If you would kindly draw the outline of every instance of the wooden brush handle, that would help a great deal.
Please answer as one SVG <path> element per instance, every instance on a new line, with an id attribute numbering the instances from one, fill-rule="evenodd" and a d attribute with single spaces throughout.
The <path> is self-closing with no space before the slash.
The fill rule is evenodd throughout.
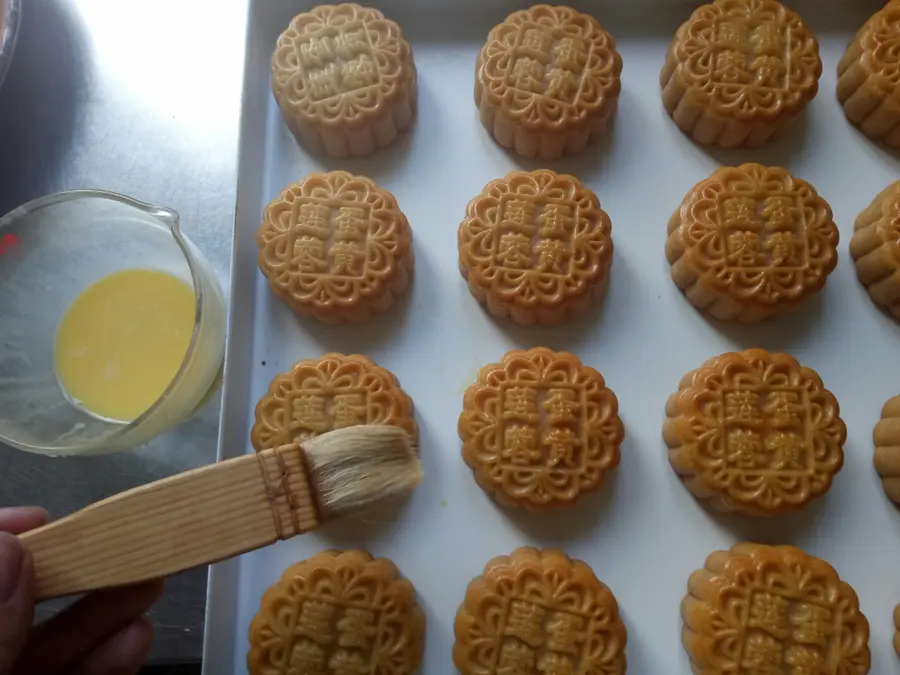
<path id="1" fill-rule="evenodd" d="M 312 529 L 317 525 L 316 510 L 307 478 L 302 449 L 297 445 L 288 445 L 189 471 L 113 496 L 53 523 L 21 535 L 20 540 L 30 551 L 34 559 L 38 599 L 45 599 L 158 578 L 244 553 Z"/>

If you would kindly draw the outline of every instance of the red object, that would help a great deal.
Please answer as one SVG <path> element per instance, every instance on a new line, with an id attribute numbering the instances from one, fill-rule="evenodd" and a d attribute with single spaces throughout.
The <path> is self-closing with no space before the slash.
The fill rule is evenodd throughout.
<path id="1" fill-rule="evenodd" d="M 7 234 L 0 237 L 0 255 L 4 254 L 20 243 L 20 241 L 18 237 L 12 234 Z"/>

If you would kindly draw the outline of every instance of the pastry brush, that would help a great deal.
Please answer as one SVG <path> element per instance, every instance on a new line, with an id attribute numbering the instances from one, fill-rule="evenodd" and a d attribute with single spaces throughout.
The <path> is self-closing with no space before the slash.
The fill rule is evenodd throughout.
<path id="1" fill-rule="evenodd" d="M 192 470 L 115 495 L 64 518 L 19 536 L 33 556 L 38 599 L 46 599 L 167 576 L 197 566 L 212 563 L 298 535 L 378 502 L 411 492 L 421 480 L 421 468 L 413 442 L 405 430 L 387 425 L 363 425 L 336 430 L 311 439 L 263 451 Z"/>

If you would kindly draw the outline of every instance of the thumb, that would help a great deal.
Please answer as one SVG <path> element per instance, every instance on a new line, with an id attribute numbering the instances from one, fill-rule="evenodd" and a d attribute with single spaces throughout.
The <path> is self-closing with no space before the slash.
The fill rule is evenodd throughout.
<path id="1" fill-rule="evenodd" d="M 32 624 L 34 609 L 34 593 L 33 564 L 30 554 L 21 544 L 16 536 L 0 531 L 0 675 L 7 675 L 11 673 L 16 660 L 27 639 Z"/>

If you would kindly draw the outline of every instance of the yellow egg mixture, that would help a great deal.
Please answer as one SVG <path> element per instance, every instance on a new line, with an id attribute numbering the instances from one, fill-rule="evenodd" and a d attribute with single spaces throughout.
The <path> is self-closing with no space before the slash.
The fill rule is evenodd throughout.
<path id="1" fill-rule="evenodd" d="M 195 297 L 193 287 L 166 272 L 147 269 L 128 269 L 107 276 L 89 286 L 72 302 L 61 320 L 56 337 L 55 365 L 60 384 L 74 403 L 88 412 L 105 419 L 128 422 L 137 418 L 156 402 L 174 378 L 187 352 L 195 322 Z"/>

